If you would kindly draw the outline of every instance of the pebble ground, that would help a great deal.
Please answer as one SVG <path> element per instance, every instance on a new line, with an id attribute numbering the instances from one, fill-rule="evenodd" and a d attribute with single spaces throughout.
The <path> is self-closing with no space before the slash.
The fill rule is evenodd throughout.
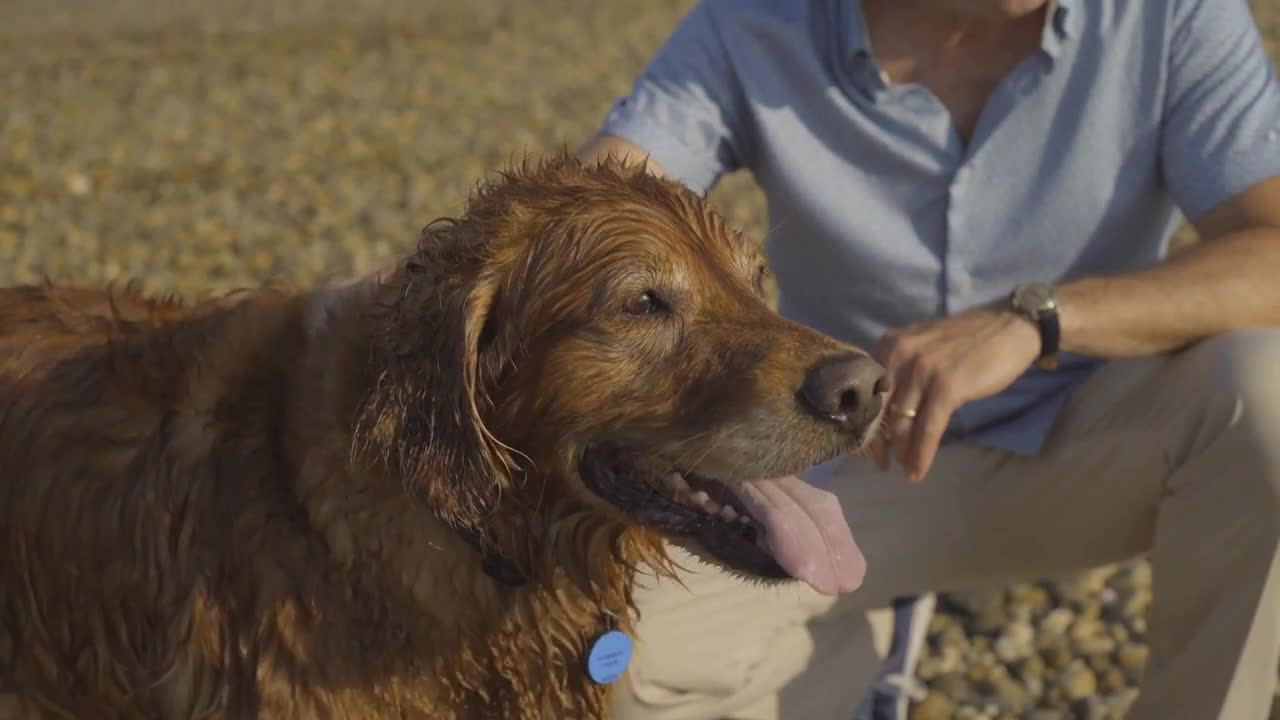
<path id="1" fill-rule="evenodd" d="M 520 153 L 554 150 L 582 142 L 693 0 L 470 0 L 462 4 L 437 0 L 111 0 L 6 0 L 0 8 L 0 283 L 52 278 L 90 283 L 137 277 L 145 287 L 192 296 L 281 279 L 303 282 L 366 270 L 407 249 L 428 219 L 456 213 L 474 181 Z M 918 674 L 928 690 L 913 707 L 914 719 L 1120 718 L 1146 661 L 1146 609 L 1151 600 L 1150 569 L 1140 560 L 1073 578 L 943 596 Z M 728 177 L 712 196 L 740 224 L 759 234 L 767 221 L 759 192 L 748 176 Z M 1252 2 L 1275 59 L 1280 35 L 1280 0 Z"/>

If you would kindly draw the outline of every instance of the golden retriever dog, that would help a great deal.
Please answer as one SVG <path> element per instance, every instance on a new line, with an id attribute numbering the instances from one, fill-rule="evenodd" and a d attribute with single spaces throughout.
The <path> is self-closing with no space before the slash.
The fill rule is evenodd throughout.
<path id="1" fill-rule="evenodd" d="M 0 289 L 0 718 L 599 718 L 606 712 L 610 681 L 588 673 L 587 657 L 603 633 L 633 629 L 632 587 L 636 572 L 671 572 L 670 542 L 753 582 L 803 581 L 830 595 L 858 587 L 865 567 L 833 496 L 796 480 L 776 479 L 868 445 L 876 431 L 886 390 L 883 370 L 863 352 L 779 317 L 763 252 L 684 186 L 612 161 L 587 166 L 562 153 L 517 164 L 478 185 L 460 216 L 430 223 L 413 252 L 383 273 L 304 290 L 266 288 L 195 302 L 149 297 L 137 291 L 46 285 Z"/>

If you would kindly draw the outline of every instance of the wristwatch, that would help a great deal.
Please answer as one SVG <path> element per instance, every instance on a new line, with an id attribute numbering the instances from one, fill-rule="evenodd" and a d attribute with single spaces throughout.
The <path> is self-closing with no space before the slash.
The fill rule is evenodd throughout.
<path id="1" fill-rule="evenodd" d="M 1060 330 L 1057 293 L 1055 287 L 1045 283 L 1031 282 L 1018 285 L 1011 294 L 1010 303 L 1013 310 L 1029 318 L 1038 328 L 1041 341 L 1041 351 L 1035 363 L 1042 369 L 1051 370 L 1057 368 L 1057 355 L 1059 350 Z"/>

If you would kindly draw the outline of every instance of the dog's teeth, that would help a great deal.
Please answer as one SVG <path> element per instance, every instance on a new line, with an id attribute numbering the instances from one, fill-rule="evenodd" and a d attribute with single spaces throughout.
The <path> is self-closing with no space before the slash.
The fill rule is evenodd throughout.
<path id="1" fill-rule="evenodd" d="M 737 517 L 737 522 L 745 525 L 750 523 L 752 521 L 750 516 L 744 514 Z"/>
<path id="2" fill-rule="evenodd" d="M 738 516 L 736 511 L 731 505 L 724 505 L 721 509 L 719 515 L 725 522 L 733 522 Z"/>
<path id="3" fill-rule="evenodd" d="M 690 504 L 697 506 L 703 506 L 710 501 L 709 495 L 704 491 L 696 491 L 688 497 Z"/>
<path id="4" fill-rule="evenodd" d="M 716 515 L 721 511 L 721 507 L 716 501 L 708 500 L 701 505 L 704 512 L 710 515 Z"/>

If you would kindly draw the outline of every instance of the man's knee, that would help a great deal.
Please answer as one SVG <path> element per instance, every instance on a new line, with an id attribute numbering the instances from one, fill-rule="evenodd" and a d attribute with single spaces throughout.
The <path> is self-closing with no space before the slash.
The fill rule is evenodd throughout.
<path id="1" fill-rule="evenodd" d="M 1217 411 L 1227 413 L 1221 418 L 1225 423 L 1259 436 L 1259 444 L 1268 450 L 1275 450 L 1280 443 L 1280 328 L 1265 328 L 1231 332 L 1203 341 L 1200 347 L 1191 349 L 1189 353 L 1205 355 L 1206 376 L 1188 380 L 1202 384 L 1200 390 L 1219 402 Z M 1180 392 L 1180 388 L 1168 388 L 1175 395 Z"/>
<path id="2" fill-rule="evenodd" d="M 1230 332 L 1204 341 L 1186 351 L 1183 367 L 1191 371 L 1178 373 L 1176 386 L 1163 389 L 1174 397 L 1201 398 L 1202 419 L 1191 452 L 1212 453 L 1212 458 L 1224 464 L 1217 471 L 1239 477 L 1248 487 L 1247 497 L 1241 497 L 1242 502 L 1259 503 L 1253 510 L 1264 514 L 1280 528 L 1280 327 Z"/>

